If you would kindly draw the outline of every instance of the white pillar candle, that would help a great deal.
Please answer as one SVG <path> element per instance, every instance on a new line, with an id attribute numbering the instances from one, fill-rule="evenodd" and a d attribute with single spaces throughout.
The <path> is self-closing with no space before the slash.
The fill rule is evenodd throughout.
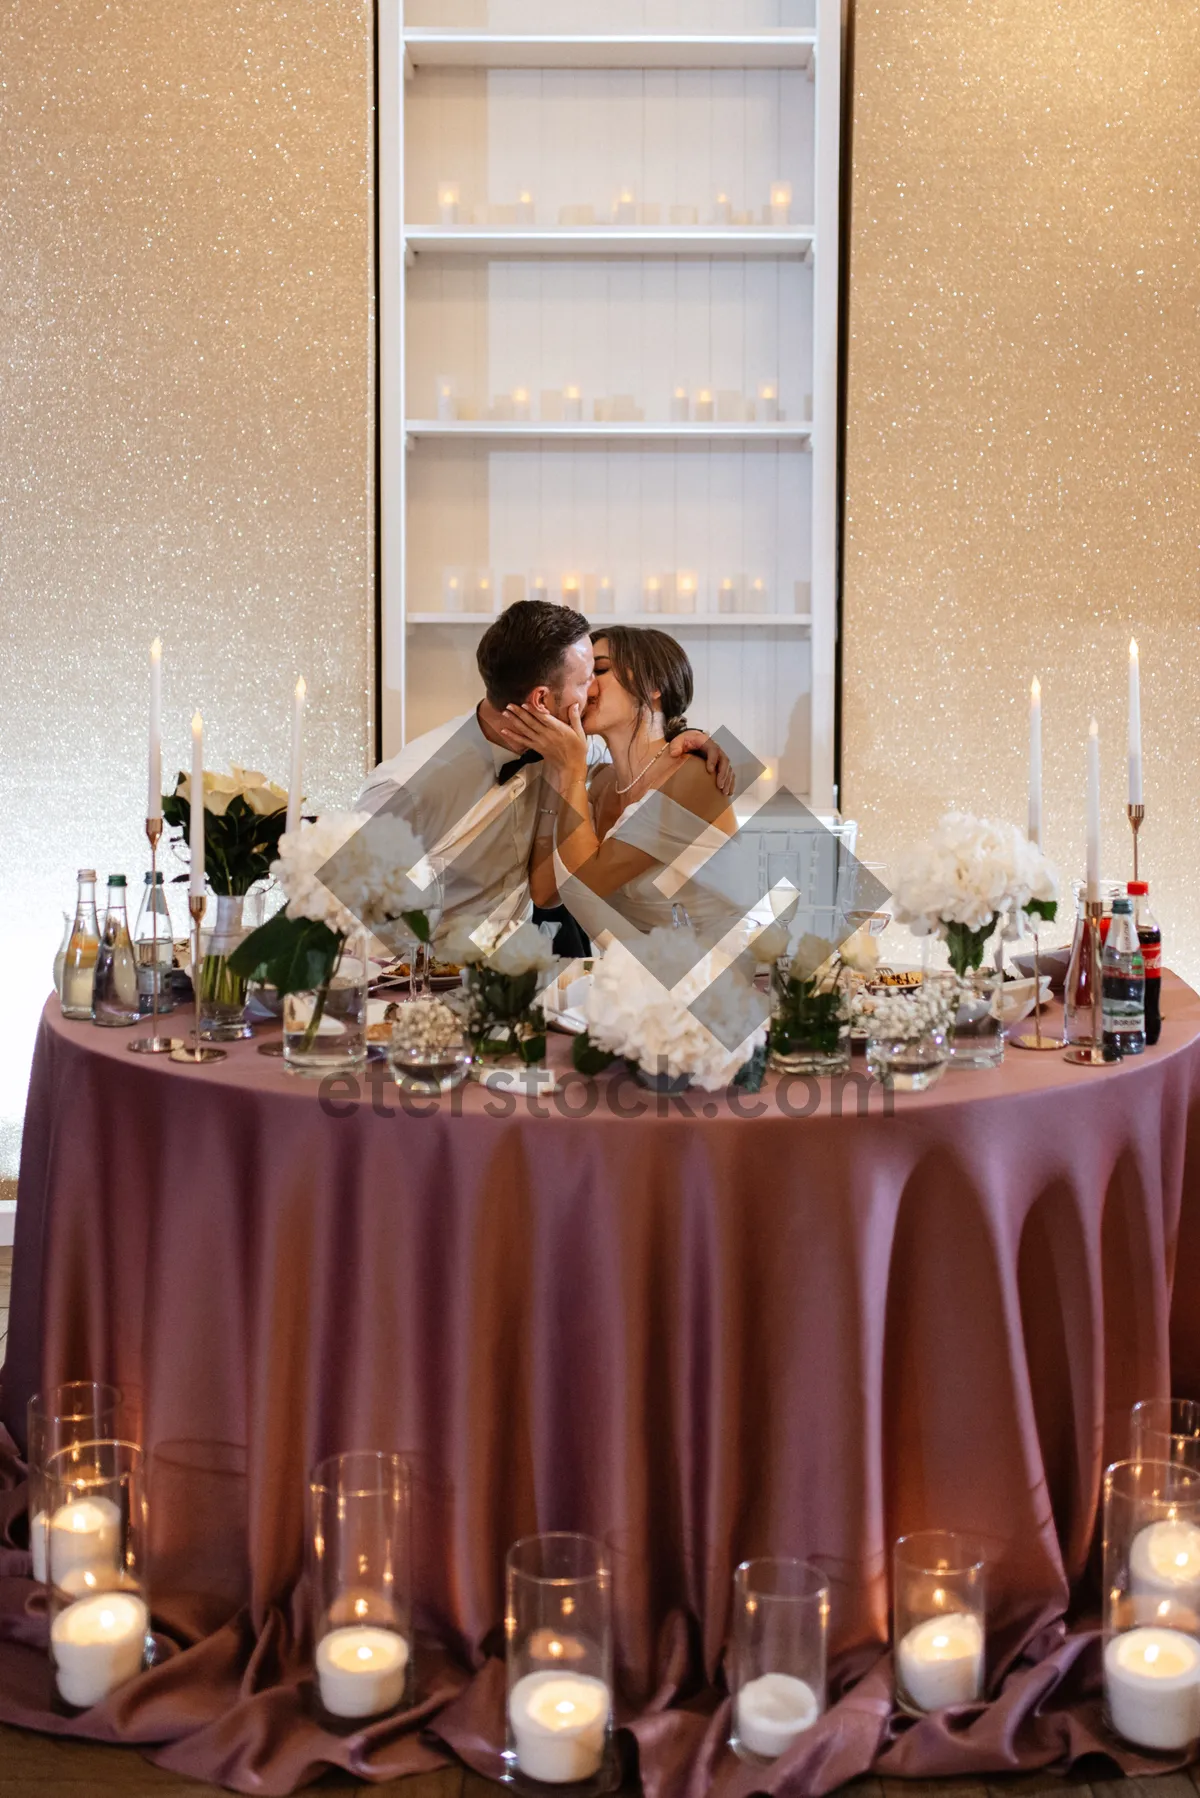
<path id="1" fill-rule="evenodd" d="M 302 675 L 297 681 L 294 691 L 291 730 L 288 795 L 285 828 L 288 833 L 298 830 L 302 797 L 302 750 L 303 720 L 306 702 L 306 683 Z"/>
<path id="2" fill-rule="evenodd" d="M 530 592 L 529 596 L 531 601 L 545 603 L 549 603 L 549 585 L 546 575 L 536 573 L 531 576 L 530 583 Z"/>
<path id="3" fill-rule="evenodd" d="M 779 395 L 777 382 L 766 382 L 759 385 L 758 394 L 757 415 L 759 422 L 772 423 L 779 421 Z"/>
<path id="4" fill-rule="evenodd" d="M 1129 703 L 1128 728 L 1129 805 L 1139 805 L 1143 803 L 1142 747 L 1140 692 L 1140 667 L 1138 647 L 1136 639 L 1131 639 L 1129 647 Z"/>
<path id="5" fill-rule="evenodd" d="M 578 611 L 581 604 L 581 584 L 580 577 L 575 574 L 566 574 L 562 579 L 561 600 L 563 605 Z"/>
<path id="6" fill-rule="evenodd" d="M 150 647 L 150 703 L 149 738 L 147 820 L 160 820 L 162 815 L 161 735 L 161 639 L 155 638 Z"/>
<path id="7" fill-rule="evenodd" d="M 73 1576 L 89 1572 L 111 1577 L 118 1569 L 120 1549 L 120 1512 L 108 1498 L 99 1497 L 72 1500 L 55 1510 L 46 1528 L 43 1518 L 43 1578 L 47 1573 L 56 1586 L 70 1588 Z M 34 1549 L 36 1577 L 37 1545 Z"/>
<path id="8" fill-rule="evenodd" d="M 698 579 L 695 573 L 682 571 L 676 576 L 676 591 L 677 609 L 683 613 L 692 613 L 697 609 Z"/>
<path id="9" fill-rule="evenodd" d="M 662 582 L 657 576 L 651 576 L 646 579 L 644 586 L 644 612 L 654 614 L 661 614 L 664 609 Z"/>
<path id="10" fill-rule="evenodd" d="M 1089 902 L 1097 902 L 1101 899 L 1100 882 L 1100 783 L 1098 729 L 1096 720 L 1092 719 L 1089 728 L 1087 748 L 1087 834 L 1086 897 Z"/>
<path id="11" fill-rule="evenodd" d="M 410 1650 L 407 1641 L 396 1632 L 366 1625 L 340 1627 L 323 1636 L 317 1645 L 315 1661 L 321 1701 L 327 1711 L 334 1716 L 353 1718 L 371 1717 L 396 1707 L 402 1699 Z"/>
<path id="12" fill-rule="evenodd" d="M 670 402 L 670 422 L 688 422 L 690 415 L 690 397 L 687 389 L 682 386 L 676 386 L 673 391 Z"/>
<path id="13" fill-rule="evenodd" d="M 932 1712 L 949 1705 L 968 1703 L 982 1694 L 984 1670 L 984 1635 L 979 1620 L 969 1613 L 951 1613 L 919 1623 L 904 1636 L 897 1648 L 897 1684 L 912 1705 L 924 1712 Z"/>
<path id="14" fill-rule="evenodd" d="M 190 862 L 189 895 L 195 899 L 205 895 L 204 796 L 203 769 L 203 726 L 201 716 L 197 711 L 192 719 L 192 762 L 190 788 L 190 812 L 189 845 Z"/>
<path id="15" fill-rule="evenodd" d="M 1165 1751 L 1185 1749 L 1200 1735 L 1200 1645 L 1184 1632 L 1162 1628 L 1140 1627 L 1112 1637 L 1104 1652 L 1106 1693 L 1113 1726 L 1127 1740 L 1142 1747 Z"/>
<path id="16" fill-rule="evenodd" d="M 518 195 L 517 214 L 518 222 L 524 224 L 533 224 L 535 220 L 535 206 L 532 191 L 523 188 Z"/>
<path id="17" fill-rule="evenodd" d="M 436 418 L 444 422 L 452 422 L 457 418 L 457 411 L 453 382 L 449 376 L 438 376 L 435 383 L 436 399 Z"/>
<path id="18" fill-rule="evenodd" d="M 719 226 L 727 226 L 732 224 L 732 206 L 729 194 L 720 191 L 716 196 L 714 205 L 713 222 Z"/>
<path id="19" fill-rule="evenodd" d="M 761 614 L 767 610 L 768 602 L 768 592 L 765 581 L 760 577 L 755 577 L 751 583 L 749 593 L 749 609 L 752 613 Z"/>
<path id="20" fill-rule="evenodd" d="M 57 1614 L 51 1626 L 51 1644 L 58 1690 L 65 1702 L 79 1709 L 89 1709 L 138 1674 L 144 1662 L 148 1615 L 144 1601 L 124 1591 L 104 1592 L 75 1601 Z"/>
<path id="21" fill-rule="evenodd" d="M 604 1682 L 592 1676 L 548 1670 L 523 1676 L 509 1693 L 509 1716 L 516 1747 L 518 1766 L 528 1777 L 550 1784 L 573 1783 L 593 1776 L 601 1767 L 610 1708 L 610 1693 Z"/>
<path id="22" fill-rule="evenodd" d="M 792 188 L 789 183 L 780 181 L 772 184 L 770 199 L 770 213 L 772 226 L 787 226 L 790 222 L 792 195 Z"/>
<path id="23" fill-rule="evenodd" d="M 776 1759 L 819 1719 L 819 1706 L 815 1693 L 804 1680 L 774 1671 L 747 1682 L 736 1695 L 737 1736 L 741 1744 L 752 1752 L 768 1759 Z"/>
<path id="24" fill-rule="evenodd" d="M 616 225 L 629 226 L 635 225 L 637 221 L 636 202 L 633 190 L 629 188 L 623 188 L 618 195 L 614 205 L 613 218 Z"/>
<path id="25" fill-rule="evenodd" d="M 442 592 L 443 610 L 447 612 L 457 612 L 463 610 L 464 591 L 463 578 L 457 571 L 446 571 L 443 576 L 443 587 Z"/>
<path id="26" fill-rule="evenodd" d="M 514 389 L 512 395 L 513 417 L 519 421 L 529 421 L 531 417 L 531 402 L 529 390 L 522 387 Z"/>
<path id="27" fill-rule="evenodd" d="M 607 614 L 613 612 L 615 595 L 613 583 L 609 577 L 603 575 L 597 583 L 596 594 L 596 611 Z"/>
<path id="28" fill-rule="evenodd" d="M 460 192 L 456 184 L 443 182 L 438 184 L 438 203 L 440 224 L 448 226 L 458 224 Z"/>
<path id="29" fill-rule="evenodd" d="M 47 1543 L 48 1537 L 48 1520 L 44 1511 L 39 1511 L 31 1516 L 30 1529 L 30 1547 L 32 1559 L 32 1575 L 34 1580 L 40 1583 L 45 1583 L 48 1576 Z"/>
<path id="30" fill-rule="evenodd" d="M 694 415 L 697 422 L 712 423 L 715 417 L 715 404 L 712 391 L 706 388 L 702 388 L 697 392 Z"/>
<path id="31" fill-rule="evenodd" d="M 579 385 L 569 385 L 564 389 L 563 398 L 563 417 L 565 422 L 582 422 L 582 394 Z"/>
<path id="32" fill-rule="evenodd" d="M 1042 843 L 1042 717 L 1040 680 L 1035 676 L 1031 684 L 1029 732 L 1029 776 L 1028 839 L 1040 848 Z"/>
<path id="33" fill-rule="evenodd" d="M 735 613 L 738 608 L 738 594 L 737 583 L 730 577 L 724 577 L 720 582 L 718 590 L 718 611 L 724 614 Z"/>
<path id="34" fill-rule="evenodd" d="M 1183 1520 L 1165 1520 L 1144 1527 L 1134 1539 L 1130 1554 L 1130 1587 L 1134 1598 L 1168 1599 L 1200 1610 L 1200 1528 Z"/>

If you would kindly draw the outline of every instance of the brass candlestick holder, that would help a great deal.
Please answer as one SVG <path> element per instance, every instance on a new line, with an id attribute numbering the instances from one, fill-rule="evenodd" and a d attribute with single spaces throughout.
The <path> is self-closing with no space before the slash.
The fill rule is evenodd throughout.
<path id="1" fill-rule="evenodd" d="M 148 817 L 145 822 L 146 835 L 150 846 L 153 961 L 152 990 L 151 1035 L 133 1039 L 125 1045 L 132 1052 L 144 1054 L 169 1054 L 185 1046 L 183 1039 L 170 1036 L 161 1036 L 158 1031 L 160 979 L 158 953 L 157 873 L 157 849 L 164 824 L 161 817 Z"/>
<path id="2" fill-rule="evenodd" d="M 1101 944 L 1100 923 L 1103 913 L 1103 900 L 1085 902 L 1085 915 L 1089 930 L 1092 965 L 1092 1039 L 1090 1043 L 1076 1045 L 1068 1050 L 1065 1060 L 1077 1065 L 1097 1067 L 1106 1065 L 1103 1050 L 1103 1034 L 1101 1000 Z"/>
<path id="3" fill-rule="evenodd" d="M 1139 838 L 1138 834 L 1145 817 L 1145 804 L 1131 804 L 1126 808 L 1133 836 L 1133 877 L 1136 882 L 1139 878 Z"/>
<path id="4" fill-rule="evenodd" d="M 189 894 L 189 911 L 192 922 L 191 943 L 191 966 L 195 1012 L 191 1042 L 181 1042 L 171 1055 L 173 1061 L 194 1065 L 210 1063 L 226 1058 L 227 1052 L 220 1048 L 202 1043 L 199 1035 L 200 979 L 200 925 L 206 909 L 206 896 Z"/>
<path id="5" fill-rule="evenodd" d="M 1014 1047 L 1030 1051 L 1060 1050 L 1067 1047 L 1066 1039 L 1055 1035 L 1042 1033 L 1042 1005 L 1039 933 L 1035 930 L 1033 934 L 1034 946 L 1035 1012 L 1035 1035 L 1024 1035 L 1010 1039 Z"/>

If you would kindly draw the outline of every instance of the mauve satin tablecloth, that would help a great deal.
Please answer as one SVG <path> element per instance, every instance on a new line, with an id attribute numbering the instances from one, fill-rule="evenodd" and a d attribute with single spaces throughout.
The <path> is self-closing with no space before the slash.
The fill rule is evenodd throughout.
<path id="1" fill-rule="evenodd" d="M 1176 1390 L 1200 1390 L 1200 1333 L 1193 1318 L 1200 1250 L 1200 999 L 1168 980 L 1162 1045 L 1137 1062 L 1096 1072 L 1013 1051 L 998 1073 L 952 1072 L 933 1093 L 832 1112 L 827 1084 L 812 1116 L 786 1117 L 771 1086 L 737 1115 L 704 1095 L 688 1095 L 692 1118 L 627 1082 L 598 1082 L 592 1116 L 513 1113 L 477 1089 L 423 1117 L 403 1114 L 388 1083 L 323 1109 L 316 1088 L 241 1044 L 217 1066 L 191 1070 L 127 1055 L 124 1035 L 43 1017 L 23 1149 L 3 1422 L 20 1443 L 30 1390 L 65 1378 L 108 1378 L 138 1391 L 151 1467 L 154 1608 L 167 1658 L 105 1704 L 71 1721 L 52 1714 L 41 1600 L 29 1580 L 15 1455 L 0 1506 L 0 1717 L 29 1726 L 137 1742 L 160 1764 L 248 1791 L 288 1793 L 334 1763 L 376 1779 L 437 1764 L 441 1742 L 493 1773 L 502 1732 L 502 1566 L 508 1544 L 533 1529 L 577 1528 L 606 1538 L 613 1557 L 622 1714 L 651 1798 L 819 1793 L 868 1768 L 906 1776 L 1062 1765 L 1102 1745 L 1096 1635 L 1064 1622 L 1086 1599 L 1102 1465 L 1124 1451 L 1128 1406 L 1171 1388 L 1171 1282 L 1188 1274 L 1174 1345 Z M 413 1457 L 421 1710 L 336 1738 L 308 1714 L 303 1567 L 305 1475 L 318 1457 L 354 1446 L 399 1448 Z M 834 1708 L 766 1778 L 741 1767 L 723 1745 L 728 1717 L 717 1686 L 735 1562 L 763 1552 L 819 1558 L 833 1577 Z M 915 1722 L 893 1716 L 887 1642 L 889 1544 L 903 1530 L 969 1528 L 990 1542 L 990 1705 Z M 575 1079 L 561 1104 L 582 1111 L 588 1089 Z"/>

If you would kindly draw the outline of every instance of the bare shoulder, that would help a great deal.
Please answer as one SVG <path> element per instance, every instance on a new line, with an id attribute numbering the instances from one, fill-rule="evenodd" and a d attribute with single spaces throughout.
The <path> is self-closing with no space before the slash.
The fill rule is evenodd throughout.
<path id="1" fill-rule="evenodd" d="M 728 799 L 721 791 L 703 756 L 696 754 L 686 754 L 677 761 L 671 761 L 669 770 L 659 786 L 673 801 L 731 834 L 734 827 L 734 817 Z"/>

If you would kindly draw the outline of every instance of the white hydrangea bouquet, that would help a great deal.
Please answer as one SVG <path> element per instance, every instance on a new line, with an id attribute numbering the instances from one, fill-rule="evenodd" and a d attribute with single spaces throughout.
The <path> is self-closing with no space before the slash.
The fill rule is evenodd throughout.
<path id="1" fill-rule="evenodd" d="M 463 968 L 463 996 L 461 1002 L 465 1032 L 478 1058 L 489 1061 L 515 1061 L 531 1067 L 544 1061 L 546 1052 L 546 1023 L 535 1002 L 560 962 L 552 947 L 551 934 L 530 922 L 506 924 L 502 929 L 461 919 L 451 922 L 438 937 L 438 957 Z"/>
<path id="2" fill-rule="evenodd" d="M 961 977 L 981 965 L 986 943 L 1003 920 L 1020 931 L 1028 920 L 1051 920 L 1056 912 L 1058 885 L 1056 873 L 1039 848 L 1015 826 L 959 812 L 945 814 L 930 840 L 905 852 L 896 863 L 891 882 L 895 918 L 919 936 L 936 935 L 947 943 L 952 968 Z"/>
<path id="3" fill-rule="evenodd" d="M 395 925 L 421 942 L 429 941 L 429 921 L 415 902 L 428 881 L 422 877 L 425 850 L 404 819 L 384 813 L 326 813 L 281 836 L 278 857 L 269 870 L 285 894 L 286 906 L 242 942 L 230 963 L 244 977 L 266 981 L 282 995 L 310 991 L 318 995 L 312 1028 L 315 1035 L 329 988 L 348 940 L 361 929 L 386 937 Z"/>
<path id="4" fill-rule="evenodd" d="M 753 1087 L 760 1085 L 765 1061 L 766 1026 L 761 998 L 745 980 L 735 975 L 713 986 L 711 961 L 691 928 L 662 926 L 651 931 L 636 956 L 615 939 L 597 963 L 585 1008 L 587 1031 L 573 1040 L 573 1058 L 581 1072 L 596 1073 L 621 1056 L 649 1080 L 689 1081 L 707 1091 L 719 1091 L 735 1083 Z M 703 996 L 703 1020 L 691 1006 Z"/>

